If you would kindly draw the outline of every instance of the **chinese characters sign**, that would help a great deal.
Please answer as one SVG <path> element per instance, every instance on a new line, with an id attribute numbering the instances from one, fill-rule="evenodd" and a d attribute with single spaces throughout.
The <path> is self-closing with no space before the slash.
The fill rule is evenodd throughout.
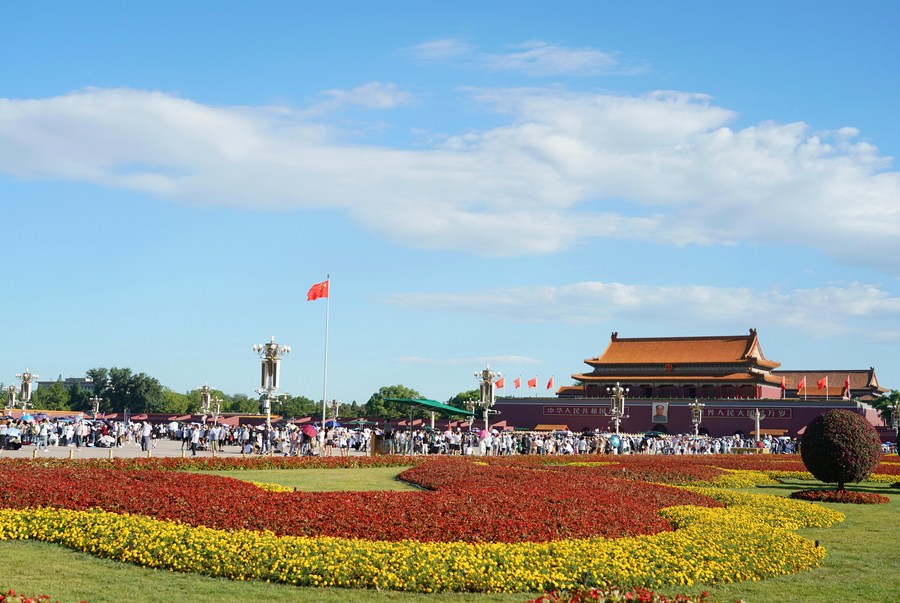
<path id="1" fill-rule="evenodd" d="M 704 408 L 703 413 L 703 419 L 730 418 L 742 418 L 753 419 L 755 408 Z M 792 419 L 792 410 L 788 408 L 759 408 L 763 419 Z"/>

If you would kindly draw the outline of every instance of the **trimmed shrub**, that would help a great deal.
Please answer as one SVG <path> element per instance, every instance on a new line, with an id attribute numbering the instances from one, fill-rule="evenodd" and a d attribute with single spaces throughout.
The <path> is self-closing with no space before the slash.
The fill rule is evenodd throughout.
<path id="1" fill-rule="evenodd" d="M 867 478 L 877 466 L 882 455 L 880 439 L 874 427 L 860 415 L 847 410 L 832 410 L 824 413 L 813 420 L 806 428 L 800 444 L 801 458 L 808 471 L 817 479 L 826 483 L 837 483 L 839 490 L 844 490 L 845 483 L 857 483 Z"/>

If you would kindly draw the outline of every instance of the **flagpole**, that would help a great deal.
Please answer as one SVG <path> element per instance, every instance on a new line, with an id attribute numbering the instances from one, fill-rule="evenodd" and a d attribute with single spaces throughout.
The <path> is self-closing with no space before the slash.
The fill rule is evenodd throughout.
<path id="1" fill-rule="evenodd" d="M 324 369 L 323 376 L 323 390 L 322 413 L 322 419 L 320 443 L 321 445 L 320 454 L 324 453 L 326 415 L 327 401 L 327 384 L 328 362 L 328 340 L 330 305 L 330 299 L 331 295 L 330 286 L 330 273 L 326 278 L 328 295 L 326 297 L 325 337 Z"/>

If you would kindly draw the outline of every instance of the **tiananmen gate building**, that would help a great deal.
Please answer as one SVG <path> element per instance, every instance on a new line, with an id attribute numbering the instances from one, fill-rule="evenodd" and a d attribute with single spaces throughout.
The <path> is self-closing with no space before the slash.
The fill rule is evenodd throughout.
<path id="1" fill-rule="evenodd" d="M 739 434 L 750 435 L 755 429 L 754 413 L 757 408 L 764 416 L 760 424 L 760 434 L 795 436 L 814 418 L 827 410 L 839 408 L 858 412 L 875 425 L 881 424 L 877 412 L 865 403 L 887 391 L 878 384 L 874 369 L 789 371 L 779 370 L 780 364 L 764 356 L 755 328 L 746 335 L 732 336 L 621 338 L 615 331 L 603 355 L 585 360 L 589 370 L 571 375 L 578 385 L 558 387 L 555 397 L 534 397 L 497 398 L 494 409 L 501 411 L 497 419 L 511 426 L 528 429 L 541 425 L 565 426 L 572 431 L 612 429 L 609 388 L 619 385 L 629 389 L 625 402 L 627 416 L 622 420 L 621 431 L 629 433 L 652 431 L 667 433 L 693 433 L 690 404 L 697 400 L 704 404 L 699 432 L 714 436 Z"/>

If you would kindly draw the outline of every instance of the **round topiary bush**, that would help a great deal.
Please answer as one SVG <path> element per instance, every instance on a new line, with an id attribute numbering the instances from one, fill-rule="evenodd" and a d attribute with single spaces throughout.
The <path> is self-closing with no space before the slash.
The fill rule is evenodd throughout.
<path id="1" fill-rule="evenodd" d="M 867 478 L 877 466 L 882 455 L 881 443 L 877 432 L 873 426 L 860 415 L 846 410 L 832 410 L 824 413 L 813 420 L 806 428 L 800 443 L 801 458 L 808 471 L 819 480 L 826 483 L 837 483 L 839 492 L 843 490 L 845 483 L 857 483 Z"/>

